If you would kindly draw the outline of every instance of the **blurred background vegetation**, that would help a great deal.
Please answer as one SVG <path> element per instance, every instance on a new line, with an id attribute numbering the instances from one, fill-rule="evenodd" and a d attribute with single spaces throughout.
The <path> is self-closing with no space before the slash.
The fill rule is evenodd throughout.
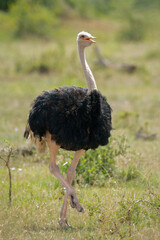
<path id="1" fill-rule="evenodd" d="M 143 39 L 150 34 L 150 28 L 156 27 L 155 20 L 157 20 L 160 9 L 160 1 L 158 0 L 119 0 L 120 1 L 112 0 L 49 0 L 0 0 L 0 19 L 1 25 L 0 38 L 17 38 L 33 36 L 49 38 L 53 37 L 58 26 L 61 25 L 64 20 L 69 19 L 82 18 L 89 19 L 98 18 L 107 20 L 111 19 L 123 23 L 118 34 L 119 39 L 125 40 L 138 41 Z"/>

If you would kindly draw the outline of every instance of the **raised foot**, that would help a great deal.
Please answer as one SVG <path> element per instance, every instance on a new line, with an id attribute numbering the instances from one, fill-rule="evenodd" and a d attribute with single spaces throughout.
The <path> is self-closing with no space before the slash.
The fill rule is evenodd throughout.
<path id="1" fill-rule="evenodd" d="M 67 219 L 62 219 L 60 217 L 58 222 L 61 227 L 65 229 L 67 228 L 71 228 L 73 227 L 69 225 L 67 221 Z"/>
<path id="2" fill-rule="evenodd" d="M 77 197 L 72 195 L 70 195 L 70 204 L 72 208 L 76 208 L 78 212 L 82 212 L 83 214 L 84 210 L 82 206 L 81 206 L 79 201 Z"/>

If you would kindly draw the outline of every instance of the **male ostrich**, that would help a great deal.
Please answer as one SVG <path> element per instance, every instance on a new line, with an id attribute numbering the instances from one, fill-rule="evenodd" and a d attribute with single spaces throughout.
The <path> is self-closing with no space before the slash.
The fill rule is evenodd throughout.
<path id="1" fill-rule="evenodd" d="M 69 226 L 66 217 L 68 197 L 70 197 L 70 203 L 72 208 L 76 208 L 78 212 L 83 212 L 83 208 L 80 203 L 76 195 L 75 189 L 71 185 L 73 179 L 75 175 L 75 171 L 80 157 L 85 150 L 90 149 L 94 149 L 101 145 L 106 145 L 110 136 L 111 126 L 111 109 L 106 100 L 97 89 L 96 83 L 93 75 L 87 63 L 84 50 L 94 42 L 94 37 L 89 33 L 83 31 L 78 34 L 77 38 L 78 50 L 80 59 L 84 73 L 87 82 L 88 88 L 74 87 L 61 87 L 61 88 L 49 91 L 45 91 L 33 101 L 31 112 L 30 110 L 28 121 L 24 135 L 26 138 L 30 138 L 40 152 L 44 152 L 47 143 L 50 153 L 50 158 L 49 169 L 52 174 L 59 179 L 61 183 L 65 186 L 66 191 L 60 215 L 59 224 L 63 227 Z M 59 167 L 56 164 L 56 156 L 59 148 L 75 151 L 75 154 L 67 173 L 67 180 L 61 175 Z"/>

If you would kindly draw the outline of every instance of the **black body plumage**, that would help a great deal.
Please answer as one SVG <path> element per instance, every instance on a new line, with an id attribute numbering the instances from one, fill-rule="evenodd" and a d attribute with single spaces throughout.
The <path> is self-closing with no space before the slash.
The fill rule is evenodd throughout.
<path id="1" fill-rule="evenodd" d="M 35 100 L 32 106 L 29 116 L 28 122 L 31 130 L 34 134 L 35 137 L 39 137 L 40 139 L 45 136 L 47 130 L 51 135 L 53 140 L 64 149 L 68 150 L 93 149 L 97 148 L 100 145 L 106 145 L 110 136 L 111 126 L 111 110 L 110 106 L 100 92 L 96 90 L 92 90 L 89 94 L 87 89 L 78 87 L 64 87 L 49 91 L 45 91 L 39 96 Z"/>

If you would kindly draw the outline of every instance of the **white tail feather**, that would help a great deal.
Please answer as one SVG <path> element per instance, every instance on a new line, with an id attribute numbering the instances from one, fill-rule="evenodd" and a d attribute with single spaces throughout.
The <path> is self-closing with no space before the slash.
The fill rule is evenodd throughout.
<path id="1" fill-rule="evenodd" d="M 26 128 L 25 135 L 28 140 L 28 143 L 35 146 L 39 154 L 40 153 L 44 153 L 46 149 L 46 141 L 44 137 L 43 137 L 40 139 L 39 137 L 35 137 L 33 133 L 30 128 L 29 124 L 27 124 Z"/>

